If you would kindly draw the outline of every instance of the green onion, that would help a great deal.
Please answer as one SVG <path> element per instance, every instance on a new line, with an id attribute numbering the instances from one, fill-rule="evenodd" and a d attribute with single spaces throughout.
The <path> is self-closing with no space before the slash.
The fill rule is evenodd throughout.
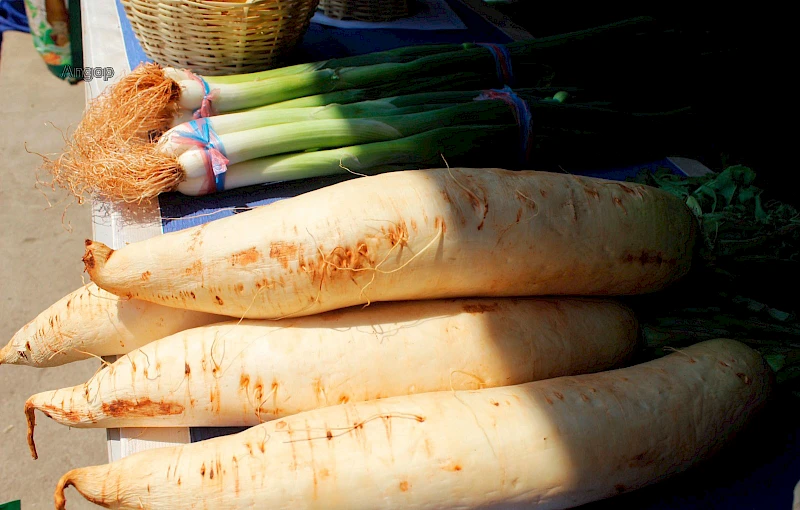
<path id="1" fill-rule="evenodd" d="M 395 82 L 408 81 L 465 72 L 475 72 L 493 79 L 494 86 L 502 85 L 496 75 L 496 60 L 492 52 L 481 46 L 473 44 L 443 45 L 441 50 L 436 46 L 429 47 L 430 53 L 419 50 L 420 56 L 411 60 L 402 57 L 392 58 L 389 51 L 357 59 L 347 58 L 321 63 L 305 64 L 288 71 L 270 71 L 215 81 L 213 87 L 219 91 L 213 105 L 220 112 L 250 108 L 316 94 L 348 89 L 370 87 Z M 585 61 L 574 63 L 565 58 L 577 51 L 586 51 L 593 55 L 621 45 L 620 38 L 651 23 L 648 18 L 638 18 L 591 29 L 534 40 L 509 43 L 505 47 L 514 65 L 524 67 L 525 73 L 515 73 L 526 81 L 522 85 L 533 86 L 540 80 L 551 77 L 554 64 L 562 64 L 579 69 L 589 64 Z M 199 82 L 183 79 L 180 106 L 191 111 L 200 107 L 205 91 Z M 417 55 L 410 48 L 404 56 Z"/>
<path id="2" fill-rule="evenodd" d="M 419 113 L 368 118 L 316 120 L 274 125 L 224 134 L 219 136 L 230 164 L 282 153 L 294 152 L 312 149 L 341 147 L 401 138 L 442 127 L 477 124 L 516 124 L 512 110 L 503 101 L 478 101 Z M 203 149 L 190 148 L 178 156 L 178 163 L 188 177 L 206 175 L 206 161 Z M 179 153 L 168 140 L 160 149 L 167 154 Z"/>
<path id="3" fill-rule="evenodd" d="M 388 50 L 283 67 L 259 72 L 238 75 L 202 77 L 211 85 L 233 84 L 262 81 L 287 76 L 313 72 L 318 70 L 368 66 L 387 63 L 406 63 L 424 57 L 451 53 L 479 47 L 474 43 L 446 43 L 403 47 Z M 614 41 L 627 34 L 643 30 L 652 25 L 655 20 L 645 17 L 638 17 L 588 29 L 510 44 L 510 48 L 523 47 L 530 50 L 536 49 L 540 50 L 565 46 L 590 39 L 596 44 L 600 44 L 611 37 Z M 174 79 L 187 79 L 188 75 L 179 70 L 166 69 Z"/>
<path id="4" fill-rule="evenodd" d="M 365 173 L 374 174 L 389 170 L 399 170 L 443 165 L 442 157 L 454 164 L 464 164 L 468 162 L 484 166 L 502 166 L 513 161 L 519 148 L 516 142 L 517 126 L 472 125 L 466 126 L 438 128 L 422 133 L 392 140 L 317 151 L 287 154 L 256 159 L 232 165 L 228 169 L 225 180 L 225 189 L 232 189 L 252 185 L 348 173 L 361 174 Z M 178 187 L 179 192 L 190 195 L 200 194 L 207 186 L 206 174 L 183 181 Z"/>

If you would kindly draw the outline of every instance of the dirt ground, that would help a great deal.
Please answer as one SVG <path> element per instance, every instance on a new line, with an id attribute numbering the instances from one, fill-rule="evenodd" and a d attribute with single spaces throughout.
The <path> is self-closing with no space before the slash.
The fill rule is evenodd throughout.
<path id="1" fill-rule="evenodd" d="M 4 345 L 18 329 L 50 305 L 82 284 L 83 239 L 91 237 L 91 217 L 88 205 L 68 208 L 65 220 L 72 231 L 68 232 L 61 221 L 67 202 L 55 201 L 50 209 L 44 195 L 34 187 L 40 158 L 26 150 L 48 153 L 58 152 L 62 145 L 61 133 L 52 124 L 62 129 L 79 121 L 85 102 L 83 84 L 72 86 L 52 75 L 33 47 L 30 35 L 14 32 L 5 32 L 0 59 L 0 209 L 0 342 Z M 108 462 L 104 429 L 71 429 L 57 424 L 38 414 L 36 432 L 39 460 L 33 461 L 28 452 L 23 406 L 26 399 L 37 392 L 78 384 L 89 378 L 99 366 L 98 361 L 87 361 L 56 368 L 42 369 L 0 365 L 0 504 L 19 499 L 24 510 L 53 508 L 53 493 L 57 480 L 68 470 L 76 467 Z M 98 508 L 79 497 L 71 497 L 68 506 L 72 509 Z"/>

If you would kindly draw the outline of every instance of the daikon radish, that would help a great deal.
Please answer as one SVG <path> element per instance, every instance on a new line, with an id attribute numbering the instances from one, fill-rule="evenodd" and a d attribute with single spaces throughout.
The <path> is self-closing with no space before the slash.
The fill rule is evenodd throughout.
<path id="1" fill-rule="evenodd" d="M 65 509 L 64 488 L 71 485 L 92 503 L 119 509 L 268 508 L 273 510 L 303 508 L 348 509 L 530 508 L 551 509 L 569 508 L 643 487 L 683 471 L 717 451 L 748 422 L 769 396 L 773 374 L 759 353 L 733 340 L 710 340 L 642 365 L 594 374 L 558 378 L 512 386 L 471 391 L 443 391 L 327 407 L 268 422 L 237 434 L 191 444 L 137 453 L 111 464 L 71 470 L 62 477 L 55 492 L 56 508 Z"/>
<path id="2" fill-rule="evenodd" d="M 632 310 L 611 300 L 573 299 L 488 299 L 421 302 L 382 303 L 366 309 L 352 308 L 314 316 L 278 321 L 249 321 L 217 324 L 184 331 L 144 346 L 101 370 L 84 385 L 36 394 L 26 402 L 31 450 L 36 457 L 33 441 L 34 408 L 65 425 L 76 427 L 245 426 L 328 405 L 432 391 L 503 386 L 559 376 L 599 371 L 616 367 L 630 359 L 637 345 L 638 329 Z"/>
<path id="3" fill-rule="evenodd" d="M 0 364 L 13 364 L 37 367 L 52 367 L 92 357 L 125 354 L 152 341 L 185 329 L 231 319 L 217 315 L 176 309 L 138 300 L 124 299 L 100 289 L 91 283 L 69 294 L 41 313 L 17 332 L 6 346 L 0 349 Z"/>
<path id="4" fill-rule="evenodd" d="M 192 228 L 134 243 L 115 251 L 99 242 L 87 241 L 85 267 L 96 285 L 118 295 L 146 300 L 170 306 L 248 318 L 278 318 L 312 314 L 369 302 L 481 296 L 548 295 L 621 295 L 658 291 L 683 276 L 690 267 L 696 228 L 692 214 L 681 200 L 661 190 L 642 185 L 534 171 L 517 172 L 495 169 L 434 169 L 399 172 L 355 179 Z"/>

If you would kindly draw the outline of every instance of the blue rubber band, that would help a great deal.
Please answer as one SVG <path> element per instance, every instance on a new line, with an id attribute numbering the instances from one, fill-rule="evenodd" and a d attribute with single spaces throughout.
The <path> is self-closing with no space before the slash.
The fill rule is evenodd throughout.
<path id="1" fill-rule="evenodd" d="M 512 108 L 515 119 L 520 129 L 520 163 L 524 165 L 530 162 L 533 144 L 533 122 L 532 113 L 526 101 L 518 96 L 510 87 L 507 86 L 502 89 L 493 89 L 485 91 L 474 100 L 502 100 Z"/>
<path id="2" fill-rule="evenodd" d="M 195 110 L 193 114 L 194 119 L 206 118 L 214 115 L 212 107 L 212 100 L 215 98 L 217 90 L 212 91 L 207 81 L 202 77 L 193 73 L 189 73 L 192 79 L 199 82 L 203 88 L 204 94 L 201 104 L 201 107 Z"/>
<path id="3" fill-rule="evenodd" d="M 216 191 L 224 191 L 225 185 L 225 178 L 228 162 L 223 143 L 207 119 L 204 118 L 196 120 L 192 120 L 182 125 L 192 128 L 188 131 L 181 130 L 176 132 L 177 137 L 190 141 L 203 150 L 206 157 L 206 167 L 210 169 L 209 178 L 213 172 L 213 179 Z"/>
<path id="4" fill-rule="evenodd" d="M 478 43 L 477 45 L 488 49 L 491 53 L 495 60 L 497 76 L 501 83 L 501 85 L 508 86 L 515 86 L 512 64 L 511 61 L 511 55 L 505 45 L 501 44 L 487 43 Z"/>

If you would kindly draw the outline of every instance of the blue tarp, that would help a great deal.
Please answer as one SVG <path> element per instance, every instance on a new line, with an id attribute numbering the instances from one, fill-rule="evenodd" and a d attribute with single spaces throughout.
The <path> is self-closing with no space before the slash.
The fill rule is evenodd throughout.
<path id="1" fill-rule="evenodd" d="M 11 30 L 29 33 L 28 22 L 24 6 L 23 0 L 0 0 L 0 44 L 2 41 L 2 33 Z"/>

